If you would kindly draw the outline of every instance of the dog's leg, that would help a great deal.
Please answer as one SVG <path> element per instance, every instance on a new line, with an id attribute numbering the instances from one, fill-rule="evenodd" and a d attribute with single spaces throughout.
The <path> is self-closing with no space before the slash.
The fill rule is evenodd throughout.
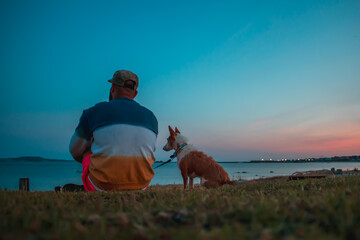
<path id="1" fill-rule="evenodd" d="M 187 188 L 188 178 L 187 173 L 184 171 L 181 172 L 183 178 L 184 188 L 185 190 Z"/>
<path id="2" fill-rule="evenodd" d="M 189 185 L 189 189 L 193 189 L 194 187 L 194 178 L 192 178 L 190 177 Z"/>

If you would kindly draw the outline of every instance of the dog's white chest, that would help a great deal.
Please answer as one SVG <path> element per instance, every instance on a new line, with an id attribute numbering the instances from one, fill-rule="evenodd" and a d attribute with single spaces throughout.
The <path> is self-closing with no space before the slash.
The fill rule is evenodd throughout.
<path id="1" fill-rule="evenodd" d="M 187 155 L 193 151 L 197 150 L 191 145 L 188 145 L 184 147 L 181 152 L 177 155 L 177 160 L 178 158 L 177 164 L 179 165 L 182 159 L 183 158 Z"/>

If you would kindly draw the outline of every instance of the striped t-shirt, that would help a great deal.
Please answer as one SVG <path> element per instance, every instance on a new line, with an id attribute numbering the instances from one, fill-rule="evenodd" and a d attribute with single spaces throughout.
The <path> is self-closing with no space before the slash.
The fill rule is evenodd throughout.
<path id="1" fill-rule="evenodd" d="M 152 112 L 131 99 L 123 97 L 107 102 L 102 102 L 84 111 L 80 119 L 80 121 L 75 133 L 78 138 L 91 144 L 91 163 L 89 167 L 89 179 L 99 188 L 105 190 L 122 190 L 141 189 L 147 186 L 150 182 L 154 175 L 152 165 L 155 160 L 154 154 L 157 135 L 158 133 L 158 123 L 156 118 Z"/>

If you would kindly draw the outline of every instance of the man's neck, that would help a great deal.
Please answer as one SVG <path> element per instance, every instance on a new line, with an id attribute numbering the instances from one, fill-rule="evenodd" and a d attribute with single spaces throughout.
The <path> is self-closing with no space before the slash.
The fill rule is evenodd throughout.
<path id="1" fill-rule="evenodd" d="M 115 100 L 123 98 L 131 99 L 132 101 L 132 98 L 128 97 L 116 97 L 118 98 L 114 98 L 111 100 Z"/>
<path id="2" fill-rule="evenodd" d="M 125 98 L 134 99 L 131 95 L 125 94 L 120 94 L 112 97 L 114 98 L 112 99 Z"/>

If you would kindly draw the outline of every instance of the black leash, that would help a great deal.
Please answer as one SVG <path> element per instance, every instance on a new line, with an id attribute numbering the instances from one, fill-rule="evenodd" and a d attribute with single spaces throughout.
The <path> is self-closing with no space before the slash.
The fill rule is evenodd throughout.
<path id="1" fill-rule="evenodd" d="M 179 148 L 175 150 L 174 155 L 173 153 L 170 157 L 170 159 L 154 168 L 152 169 L 155 169 L 166 164 L 170 162 L 176 157 L 177 157 L 177 153 L 184 147 L 189 144 L 185 143 L 183 143 Z"/>
<path id="2" fill-rule="evenodd" d="M 177 156 L 175 152 L 174 154 L 170 156 L 170 159 L 163 163 L 159 165 L 152 169 L 155 169 L 166 164 L 170 162 Z"/>

